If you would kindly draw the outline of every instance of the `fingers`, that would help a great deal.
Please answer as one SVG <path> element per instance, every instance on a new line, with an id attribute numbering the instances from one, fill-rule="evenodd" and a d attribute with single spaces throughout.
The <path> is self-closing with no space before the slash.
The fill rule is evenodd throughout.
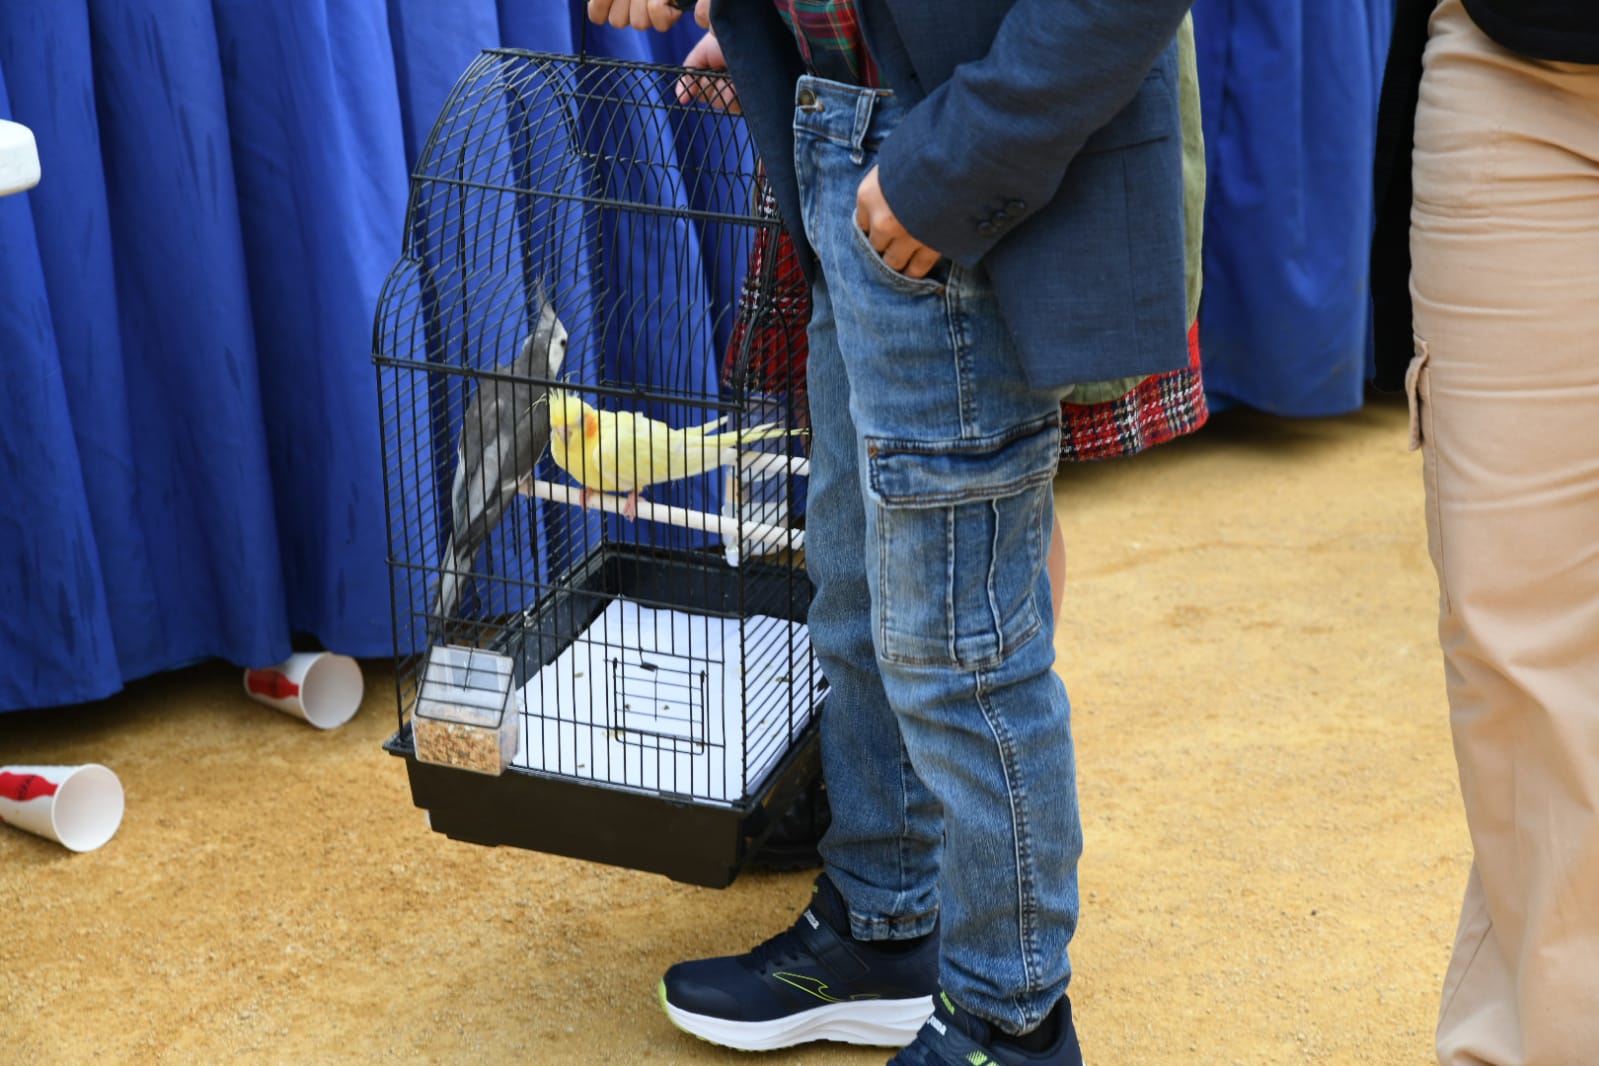
<path id="1" fill-rule="evenodd" d="M 627 28 L 632 22 L 632 10 L 635 0 L 609 0 L 608 15 L 602 20 L 619 29 Z M 603 5 L 607 0 L 597 0 Z"/>
<path id="2" fill-rule="evenodd" d="M 672 28 L 681 16 L 682 12 L 669 4 L 667 0 L 647 0 L 647 14 L 650 27 L 659 32 L 664 32 Z"/>
<path id="3" fill-rule="evenodd" d="M 855 220 L 857 226 L 867 235 L 870 245 L 897 270 L 909 260 L 913 250 L 894 247 L 909 237 L 892 212 L 881 192 L 877 167 L 873 166 L 862 180 L 858 188 Z M 889 262 L 890 249 L 900 263 Z"/>
<path id="4" fill-rule="evenodd" d="M 856 224 L 866 235 L 869 242 L 890 268 L 911 278 L 924 278 L 942 258 L 940 254 L 911 235 L 900 223 L 881 192 L 878 169 L 874 166 L 862 180 L 857 192 Z"/>
<path id="5" fill-rule="evenodd" d="M 711 0 L 697 0 L 695 11 L 695 18 L 697 23 L 700 27 L 708 30 L 711 29 L 710 12 Z"/>
<path id="6" fill-rule="evenodd" d="M 639 30 L 655 29 L 663 32 L 675 25 L 682 13 L 669 4 L 667 0 L 588 0 L 586 12 L 590 21 L 596 23 L 607 23 L 618 29 L 630 27 Z"/>
<path id="7" fill-rule="evenodd" d="M 903 272 L 912 257 L 913 250 L 904 239 L 891 239 L 879 251 L 879 255 L 888 266 L 896 272 Z"/>
<path id="8" fill-rule="evenodd" d="M 923 244 L 917 243 L 915 249 L 904 266 L 894 268 L 906 276 L 915 279 L 926 277 L 940 261 L 941 257 L 937 252 Z"/>
<path id="9" fill-rule="evenodd" d="M 927 276 L 942 258 L 939 253 L 914 238 L 901 228 L 890 237 L 887 230 L 880 228 L 866 233 L 868 239 L 877 250 L 885 265 L 896 272 L 910 278 L 917 279 Z"/>
<path id="10" fill-rule="evenodd" d="M 685 57 L 683 65 L 690 68 L 722 71 L 727 69 L 727 64 L 720 45 L 714 34 L 706 33 Z"/>
<path id="11" fill-rule="evenodd" d="M 685 76 L 677 84 L 677 98 L 681 103 L 700 102 L 714 108 L 737 114 L 740 110 L 735 88 L 729 79 Z M 683 65 L 690 68 L 725 72 L 727 65 L 721 47 L 713 33 L 707 33 L 686 56 Z"/>
<path id="12" fill-rule="evenodd" d="M 606 21 L 615 28 L 621 29 L 635 24 L 634 11 L 635 6 L 640 9 L 640 15 L 644 16 L 643 8 L 647 0 L 612 0 L 609 15 Z M 637 25 L 636 28 L 643 29 L 646 25 Z"/>
<path id="13" fill-rule="evenodd" d="M 734 86 L 727 79 L 685 75 L 679 79 L 676 88 L 677 101 L 686 104 L 696 102 L 733 114 L 742 113 Z"/>
<path id="14" fill-rule="evenodd" d="M 870 236 L 873 229 L 874 215 L 882 199 L 878 182 L 878 171 L 875 164 L 862 180 L 858 188 L 855 220 L 857 227 Z M 875 243 L 874 248 L 880 249 Z"/>

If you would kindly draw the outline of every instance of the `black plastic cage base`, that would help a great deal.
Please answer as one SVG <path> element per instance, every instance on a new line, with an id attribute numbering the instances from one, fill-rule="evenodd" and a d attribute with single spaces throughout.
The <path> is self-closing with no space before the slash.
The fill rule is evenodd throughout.
<path id="1" fill-rule="evenodd" d="M 407 728 L 385 742 L 385 750 L 405 759 L 414 804 L 427 811 L 430 828 L 454 840 L 489 846 L 511 846 L 660 874 L 683 883 L 719 888 L 730 885 L 787 813 L 821 775 L 815 720 L 774 770 L 759 794 L 729 806 L 708 806 L 665 796 L 597 785 L 511 768 L 497 778 L 417 761 Z"/>
<path id="2" fill-rule="evenodd" d="M 430 828 L 455 840 L 492 846 L 512 846 L 662 874 L 674 880 L 709 887 L 726 887 L 818 783 L 821 773 L 817 728 L 820 712 L 819 672 L 811 672 L 818 686 L 797 682 L 795 702 L 808 704 L 811 714 L 763 780 L 731 804 L 512 766 L 494 776 L 418 761 L 408 722 L 384 744 L 386 750 L 405 759 L 414 804 L 428 812 Z M 492 646 L 514 655 L 518 686 L 561 653 L 606 604 L 618 596 L 706 613 L 737 615 L 768 612 L 797 621 L 808 611 L 810 584 L 794 566 L 750 562 L 735 571 L 714 552 L 681 552 L 605 542 L 594 549 L 562 581 L 559 588 L 516 621 L 498 626 Z"/>

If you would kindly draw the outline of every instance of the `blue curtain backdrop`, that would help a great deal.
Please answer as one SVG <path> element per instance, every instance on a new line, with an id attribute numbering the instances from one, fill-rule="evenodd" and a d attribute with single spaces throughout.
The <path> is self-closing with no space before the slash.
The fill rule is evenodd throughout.
<path id="1" fill-rule="evenodd" d="M 376 298 L 401 246 L 408 171 L 453 83 L 482 47 L 502 44 L 569 53 L 583 31 L 591 54 L 672 61 L 698 36 L 688 24 L 668 36 L 579 27 L 580 0 L 4 0 L 0 5 L 0 115 L 29 124 L 38 138 L 45 178 L 34 192 L 0 199 L 0 682 L 0 710 L 80 702 L 114 693 L 125 681 L 213 656 L 255 665 L 281 660 L 297 632 L 356 656 L 386 656 L 392 648 L 377 403 L 370 347 Z M 1348 411 L 1360 405 L 1368 358 L 1365 260 L 1373 115 L 1393 0 L 1197 0 L 1195 12 L 1210 173 L 1202 331 L 1212 400 L 1302 416 Z"/>
<path id="2" fill-rule="evenodd" d="M 1372 210 L 1371 180 L 1376 108 L 1395 0 L 1197 0 L 1193 6 L 1208 170 L 1201 336 L 1207 394 L 1214 408 L 1240 404 L 1288 416 L 1318 416 L 1348 412 L 1361 406 L 1370 369 L 1367 267 Z"/>
<path id="3" fill-rule="evenodd" d="M 0 710 L 81 702 L 114 693 L 125 681 L 209 657 L 260 665 L 285 658 L 297 632 L 353 656 L 387 656 L 392 648 L 376 387 L 370 355 L 375 300 L 400 248 L 409 168 L 451 86 L 483 46 L 503 45 L 572 52 L 582 31 L 590 54 L 665 61 L 681 56 L 698 33 L 687 24 L 668 37 L 580 27 L 577 4 L 529 0 L 7 0 L 0 4 L 0 115 L 30 125 L 39 143 L 44 179 L 33 192 L 0 199 L 0 402 Z"/>

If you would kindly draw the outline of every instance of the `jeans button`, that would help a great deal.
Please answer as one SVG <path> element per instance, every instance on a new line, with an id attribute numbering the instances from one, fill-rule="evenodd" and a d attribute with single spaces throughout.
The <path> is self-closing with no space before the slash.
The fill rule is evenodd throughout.
<path id="1" fill-rule="evenodd" d="M 816 108 L 817 102 L 817 97 L 815 92 L 809 88 L 801 88 L 798 93 L 797 98 L 797 102 L 800 107 L 804 109 L 812 109 Z"/>

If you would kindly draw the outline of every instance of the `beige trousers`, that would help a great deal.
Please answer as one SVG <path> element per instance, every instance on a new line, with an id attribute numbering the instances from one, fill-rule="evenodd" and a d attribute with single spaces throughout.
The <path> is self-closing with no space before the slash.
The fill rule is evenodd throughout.
<path id="1" fill-rule="evenodd" d="M 1477 30 L 1456 0 L 1443 0 L 1433 17 L 1416 126 L 1412 244 L 1416 355 L 1410 371 L 1414 442 L 1423 448 L 1429 542 L 1441 589 L 1440 634 L 1460 782 L 1475 855 L 1439 1015 L 1436 1052 L 1443 1066 L 1589 1066 L 1599 1063 L 1599 67 L 1528 60 L 1497 46 Z"/>

